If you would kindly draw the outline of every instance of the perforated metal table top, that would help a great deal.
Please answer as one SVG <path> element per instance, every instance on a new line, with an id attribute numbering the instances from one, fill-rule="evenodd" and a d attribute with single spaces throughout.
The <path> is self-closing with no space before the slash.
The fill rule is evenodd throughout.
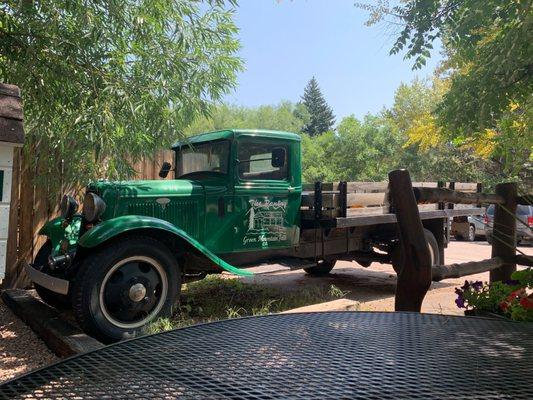
<path id="1" fill-rule="evenodd" d="M 494 398 L 533 399 L 533 324 L 474 318 L 408 313 L 333 312 L 277 315 L 230 320 L 191 327 L 127 341 L 63 361 L 0 385 L 0 398 L 76 398 L 91 399 L 174 398 L 289 399 L 336 398 L 387 399 L 410 398 L 420 399 L 469 398 L 490 399 Z"/>

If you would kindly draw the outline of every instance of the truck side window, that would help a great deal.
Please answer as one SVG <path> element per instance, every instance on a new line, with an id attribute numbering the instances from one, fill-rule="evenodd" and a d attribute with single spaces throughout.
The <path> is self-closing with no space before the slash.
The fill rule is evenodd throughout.
<path id="1" fill-rule="evenodd" d="M 284 180 L 288 179 L 288 146 L 277 144 L 242 142 L 238 144 L 238 155 L 239 165 L 238 169 L 240 178 L 244 180 Z M 280 148 L 284 150 L 284 162 L 279 161 Z M 273 165 L 284 164 L 281 166 L 273 166 Z"/>

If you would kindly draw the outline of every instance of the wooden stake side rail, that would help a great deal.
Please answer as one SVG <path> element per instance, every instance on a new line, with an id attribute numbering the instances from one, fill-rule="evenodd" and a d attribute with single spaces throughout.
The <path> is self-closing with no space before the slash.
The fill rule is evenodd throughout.
<path id="1" fill-rule="evenodd" d="M 496 194 L 470 193 L 453 190 L 445 188 L 435 188 L 413 187 L 414 194 L 416 199 L 419 204 L 435 203 L 444 202 L 459 204 L 480 204 L 484 203 L 497 204 L 503 204 L 504 200 L 502 197 Z"/>
<path id="2" fill-rule="evenodd" d="M 337 219 L 337 226 L 357 226 L 378 223 L 396 222 L 386 215 L 391 213 L 389 187 L 389 182 L 348 182 L 330 183 L 316 182 L 313 186 L 304 183 L 301 204 L 301 215 L 304 220 Z M 462 194 L 467 201 L 454 207 L 450 205 L 446 206 L 442 200 L 427 202 L 428 204 L 418 204 L 419 212 L 450 210 L 457 208 L 461 208 L 469 210 L 453 215 L 448 215 L 443 213 L 427 214 L 423 219 L 434 218 L 443 218 L 448 216 L 471 215 L 472 209 L 470 204 L 481 204 L 479 191 L 481 186 L 476 183 L 449 182 L 448 186 L 463 190 Z M 458 193 L 448 189 L 438 189 L 447 184 L 443 182 L 413 182 L 414 190 L 418 190 L 422 193 L 427 193 L 423 191 L 443 190 L 447 193 Z M 384 221 L 378 221 L 370 218 L 369 223 L 364 222 L 367 216 L 381 216 Z M 458 204 L 457 198 L 453 197 L 453 202 Z M 339 218 L 349 218 L 340 222 Z M 480 209 L 475 211 L 481 212 L 484 210 Z"/>
<path id="3" fill-rule="evenodd" d="M 397 223 L 397 218 L 395 213 L 386 213 L 374 214 L 369 213 L 365 215 L 341 217 L 334 218 L 332 225 L 332 227 L 340 228 L 344 228 L 382 224 Z M 425 211 L 419 207 L 420 220 L 425 220 L 439 218 L 450 218 L 459 216 L 480 215 L 484 212 L 485 208 L 479 207 L 463 208 Z"/>

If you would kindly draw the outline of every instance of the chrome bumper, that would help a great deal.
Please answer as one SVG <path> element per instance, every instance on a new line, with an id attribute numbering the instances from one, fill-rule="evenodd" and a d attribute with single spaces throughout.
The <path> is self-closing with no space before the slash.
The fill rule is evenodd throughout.
<path id="1" fill-rule="evenodd" d="M 51 291 L 64 295 L 68 295 L 69 285 L 69 281 L 64 279 L 57 278 L 44 273 L 36 269 L 32 266 L 26 263 L 25 270 L 28 275 L 33 282 Z"/>

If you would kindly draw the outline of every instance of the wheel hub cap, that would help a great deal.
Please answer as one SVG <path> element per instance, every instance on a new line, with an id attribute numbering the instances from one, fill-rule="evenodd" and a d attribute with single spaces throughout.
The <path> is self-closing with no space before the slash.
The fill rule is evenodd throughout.
<path id="1" fill-rule="evenodd" d="M 142 283 L 139 283 L 132 285 L 129 290 L 129 298 L 134 302 L 138 302 L 145 298 L 146 294 L 146 288 Z"/>

